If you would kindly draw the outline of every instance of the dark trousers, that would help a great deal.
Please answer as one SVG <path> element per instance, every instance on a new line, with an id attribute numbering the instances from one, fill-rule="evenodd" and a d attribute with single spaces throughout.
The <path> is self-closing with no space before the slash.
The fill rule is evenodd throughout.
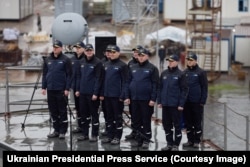
<path id="1" fill-rule="evenodd" d="M 119 98 L 117 97 L 105 97 L 105 101 L 107 112 L 107 123 L 108 121 L 107 132 L 108 132 L 107 137 L 112 139 L 115 138 L 121 139 L 123 131 L 123 120 L 122 115 L 124 107 L 124 102 L 119 100 Z"/>
<path id="2" fill-rule="evenodd" d="M 137 138 L 138 142 L 143 141 L 149 141 L 152 137 L 151 123 L 151 119 L 153 112 L 153 107 L 149 106 L 149 101 L 147 100 L 132 100 L 131 102 L 132 108 L 133 114 L 132 120 L 134 127 L 137 132 Z"/>
<path id="3" fill-rule="evenodd" d="M 182 138 L 181 125 L 181 118 L 182 112 L 177 109 L 177 107 L 173 107 L 163 106 L 162 111 L 162 122 L 164 129 L 166 137 L 167 144 L 170 146 L 177 145 L 175 146 L 179 146 L 180 143 Z"/>
<path id="4" fill-rule="evenodd" d="M 89 136 L 89 125 L 91 121 L 92 129 L 91 135 L 94 136 L 98 136 L 99 128 L 99 115 L 98 110 L 100 103 L 100 101 L 98 100 L 93 101 L 92 99 L 92 95 L 88 95 L 80 94 L 80 106 L 81 124 L 82 132 L 84 136 Z"/>
<path id="5" fill-rule="evenodd" d="M 76 91 L 74 89 L 73 93 L 74 91 L 74 100 L 76 112 L 77 118 L 77 123 L 78 127 L 81 127 L 81 119 L 79 105 L 79 101 L 80 97 L 75 95 Z"/>
<path id="6" fill-rule="evenodd" d="M 202 131 L 202 123 L 204 107 L 197 103 L 186 103 L 184 107 L 184 109 L 183 114 L 184 112 L 185 125 L 187 129 L 187 135 L 188 141 L 192 142 L 193 143 L 200 143 L 201 139 Z"/>
<path id="7" fill-rule="evenodd" d="M 67 131 L 68 126 L 67 107 L 68 98 L 65 96 L 64 95 L 64 91 L 62 91 L 48 90 L 47 93 L 48 102 L 48 106 L 51 117 L 52 122 L 55 132 L 59 132 L 61 134 L 65 134 Z"/>
<path id="8" fill-rule="evenodd" d="M 132 133 L 135 134 L 136 134 L 136 132 L 133 122 L 133 117 L 132 119 L 133 115 L 134 117 L 132 107 L 131 102 L 128 107 L 129 107 L 129 111 L 131 119 L 131 123 Z"/>

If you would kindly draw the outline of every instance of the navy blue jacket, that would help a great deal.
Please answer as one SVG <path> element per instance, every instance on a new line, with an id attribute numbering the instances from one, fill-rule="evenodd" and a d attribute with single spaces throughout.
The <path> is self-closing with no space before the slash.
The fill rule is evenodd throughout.
<path id="1" fill-rule="evenodd" d="M 187 102 L 203 104 L 203 105 L 206 103 L 208 91 L 208 83 L 207 76 L 206 72 L 197 65 L 193 67 L 189 67 L 189 65 L 184 71 L 185 76 L 188 84 L 189 90 L 189 92 L 187 98 Z"/>
<path id="2" fill-rule="evenodd" d="M 42 89 L 53 90 L 68 90 L 70 89 L 71 81 L 71 76 L 72 72 L 71 61 L 67 56 L 61 53 L 59 54 L 57 58 L 55 56 L 54 58 L 54 53 L 52 52 L 49 57 L 46 58 L 43 67 L 42 87 Z"/>
<path id="3" fill-rule="evenodd" d="M 157 90 L 159 79 L 159 72 L 157 68 L 147 60 L 148 61 L 143 62 L 142 64 L 138 63 L 131 66 L 129 72 L 128 87 L 126 95 L 126 99 L 130 97 L 131 100 L 149 100 L 156 101 L 157 95 Z"/>
<path id="4" fill-rule="evenodd" d="M 185 103 L 187 97 L 188 91 L 188 89 L 185 76 L 184 76 L 182 71 L 177 67 L 172 68 L 172 69 L 168 67 L 169 68 L 165 70 L 161 73 L 159 86 L 158 93 L 158 104 L 161 104 L 162 106 L 175 107 L 183 107 Z"/>
<path id="5" fill-rule="evenodd" d="M 103 64 L 108 61 L 110 60 L 106 57 L 108 56 L 103 55 L 105 56 L 101 59 L 101 61 Z"/>
<path id="6" fill-rule="evenodd" d="M 105 63 L 104 64 L 104 78 L 102 90 L 102 96 L 111 97 L 117 97 L 124 100 L 125 98 L 125 93 L 126 85 L 128 77 L 128 68 L 127 64 L 122 61 L 118 58 L 118 59 L 108 61 Z"/>
<path id="7" fill-rule="evenodd" d="M 81 94 L 88 95 L 94 95 L 99 96 L 101 87 L 102 79 L 103 68 L 102 63 L 97 57 L 93 55 L 89 61 L 85 56 L 82 60 L 81 60 L 79 69 L 77 72 L 77 80 L 76 91 L 80 91 Z"/>
<path id="8" fill-rule="evenodd" d="M 128 66 L 129 68 L 135 64 L 139 63 L 138 62 L 133 56 L 132 59 L 128 62 Z"/>
<path id="9" fill-rule="evenodd" d="M 75 91 L 76 91 L 76 86 L 77 74 L 77 70 L 79 70 L 80 62 L 85 55 L 83 54 L 78 57 L 76 53 L 75 53 L 73 57 L 71 58 L 72 68 L 72 74 L 71 89 Z"/>

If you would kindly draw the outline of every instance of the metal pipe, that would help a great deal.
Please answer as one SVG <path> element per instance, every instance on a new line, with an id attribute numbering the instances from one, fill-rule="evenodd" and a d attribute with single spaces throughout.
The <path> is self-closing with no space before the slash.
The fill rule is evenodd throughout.
<path id="1" fill-rule="evenodd" d="M 89 29 L 87 24 L 85 24 L 85 32 L 86 42 L 88 45 L 89 41 Z"/>
<path id="2" fill-rule="evenodd" d="M 224 105 L 224 150 L 227 150 L 227 112 L 226 103 L 224 103 L 223 107 Z"/>
<path id="3" fill-rule="evenodd" d="M 204 151 L 204 107 L 203 105 L 202 118 L 202 123 L 201 121 L 202 125 L 201 123 L 202 128 L 202 132 L 201 139 L 202 142 L 201 147 L 201 151 Z"/>
<path id="4" fill-rule="evenodd" d="M 8 114 L 10 112 L 9 101 L 9 80 L 8 75 L 9 77 L 8 72 L 8 68 L 7 68 L 5 73 L 6 81 L 6 90 L 5 105 L 5 114 Z"/>
<path id="5" fill-rule="evenodd" d="M 159 12 L 157 11 L 159 11 L 158 7 L 159 1 L 157 0 L 156 4 L 157 2 L 157 8 L 156 6 L 157 12 L 156 11 L 157 21 L 157 32 L 156 30 L 157 35 L 156 50 L 156 56 L 158 56 L 158 59 L 159 63 L 158 63 L 159 65 L 160 61 L 158 54 L 159 56 L 159 31 L 158 33 L 159 27 L 159 18 L 158 20 L 159 16 Z M 158 105 L 157 101 L 154 106 L 155 110 L 155 117 L 158 118 L 158 112 L 159 112 L 158 108 L 157 104 Z M 158 75 L 160 75 L 163 69 L 161 71 L 160 69 L 160 74 Z"/>
<path id="6" fill-rule="evenodd" d="M 249 151 L 249 116 L 246 116 L 246 151 Z"/>

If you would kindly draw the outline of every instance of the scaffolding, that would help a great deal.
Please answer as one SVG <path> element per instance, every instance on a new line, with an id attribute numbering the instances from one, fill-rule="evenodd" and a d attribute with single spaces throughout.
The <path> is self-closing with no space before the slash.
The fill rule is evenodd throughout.
<path id="1" fill-rule="evenodd" d="M 116 35 L 121 33 L 121 31 L 134 34 L 134 38 L 131 40 L 130 45 L 123 48 L 123 52 L 130 51 L 134 46 L 139 45 L 144 45 L 144 42 L 147 34 L 151 33 L 157 30 L 158 30 L 159 20 L 158 22 L 159 15 L 158 4 L 158 0 L 136 0 L 138 1 L 132 0 L 113 0 L 112 3 L 113 22 L 115 26 Z M 152 47 L 157 48 L 157 43 L 155 43 L 150 46 L 143 46 L 146 47 Z"/>
<path id="2" fill-rule="evenodd" d="M 198 54 L 198 62 L 201 68 L 202 68 L 208 72 L 208 81 L 212 82 L 213 81 L 220 77 L 221 65 L 221 37 L 222 11 L 221 13 L 222 5 L 222 0 L 186 0 L 186 32 L 187 30 L 186 41 L 189 37 L 191 39 L 191 43 L 186 43 L 186 54 L 189 54 L 191 52 Z M 191 2 L 191 8 L 189 8 L 190 4 Z"/>

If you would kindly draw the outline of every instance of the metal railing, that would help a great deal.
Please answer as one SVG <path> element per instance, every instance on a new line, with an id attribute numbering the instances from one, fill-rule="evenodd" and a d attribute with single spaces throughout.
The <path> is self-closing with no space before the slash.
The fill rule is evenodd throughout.
<path id="1" fill-rule="evenodd" d="M 249 151 L 249 147 L 250 143 L 249 138 L 249 117 L 250 116 L 239 113 L 242 111 L 236 111 L 226 103 L 214 102 L 206 105 L 205 108 L 204 116 L 203 139 L 208 139 L 217 146 L 219 150 L 245 150 Z"/>
<path id="2" fill-rule="evenodd" d="M 1 87 L 5 88 L 5 113 L 7 114 L 13 111 L 21 111 L 26 110 L 25 107 L 29 105 L 34 106 L 38 106 L 36 107 L 38 108 L 34 107 L 30 109 L 35 109 L 47 108 L 47 96 L 44 96 L 38 93 L 35 94 L 36 89 L 41 88 L 41 81 L 42 77 L 38 75 L 41 72 L 42 68 L 41 66 L 11 66 L 5 68 L 5 73 L 6 81 L 5 85 L 1 85 Z M 28 71 L 36 72 L 38 76 L 37 77 L 36 81 L 32 82 L 24 82 L 26 81 L 20 82 L 11 82 L 9 78 L 9 75 L 11 75 L 11 71 L 21 71 L 30 72 Z M 69 104 L 72 105 L 74 104 L 74 98 L 70 98 L 71 97 L 73 97 L 72 90 L 70 93 L 69 102 Z M 25 92 L 22 94 L 18 93 L 20 97 L 16 97 L 15 91 L 22 91 L 19 89 L 21 89 Z M 34 91 L 34 99 L 33 96 L 29 99 L 24 99 L 24 97 L 29 97 L 25 95 L 32 95 L 32 91 Z M 12 106 L 18 106 L 14 108 L 16 109 L 9 108 Z"/>
<path id="3" fill-rule="evenodd" d="M 37 66 L 13 66 L 9 67 L 6 67 L 5 72 L 6 82 L 5 86 L 6 90 L 5 97 L 5 113 L 9 113 L 10 111 L 10 106 L 13 105 L 28 105 L 31 99 L 25 100 L 24 99 L 17 101 L 18 100 L 12 101 L 10 99 L 10 88 L 26 87 L 30 87 L 31 88 L 35 86 L 35 83 L 26 82 L 18 83 L 11 83 L 9 79 L 9 75 L 10 75 L 9 71 L 19 71 L 23 70 L 26 71 L 30 71 L 41 72 L 41 67 Z M 43 101 L 38 103 L 36 99 L 36 103 L 31 104 L 34 105 L 43 105 L 45 99 L 40 100 L 38 101 Z M 38 83 L 38 86 L 42 84 L 40 83 Z"/>

